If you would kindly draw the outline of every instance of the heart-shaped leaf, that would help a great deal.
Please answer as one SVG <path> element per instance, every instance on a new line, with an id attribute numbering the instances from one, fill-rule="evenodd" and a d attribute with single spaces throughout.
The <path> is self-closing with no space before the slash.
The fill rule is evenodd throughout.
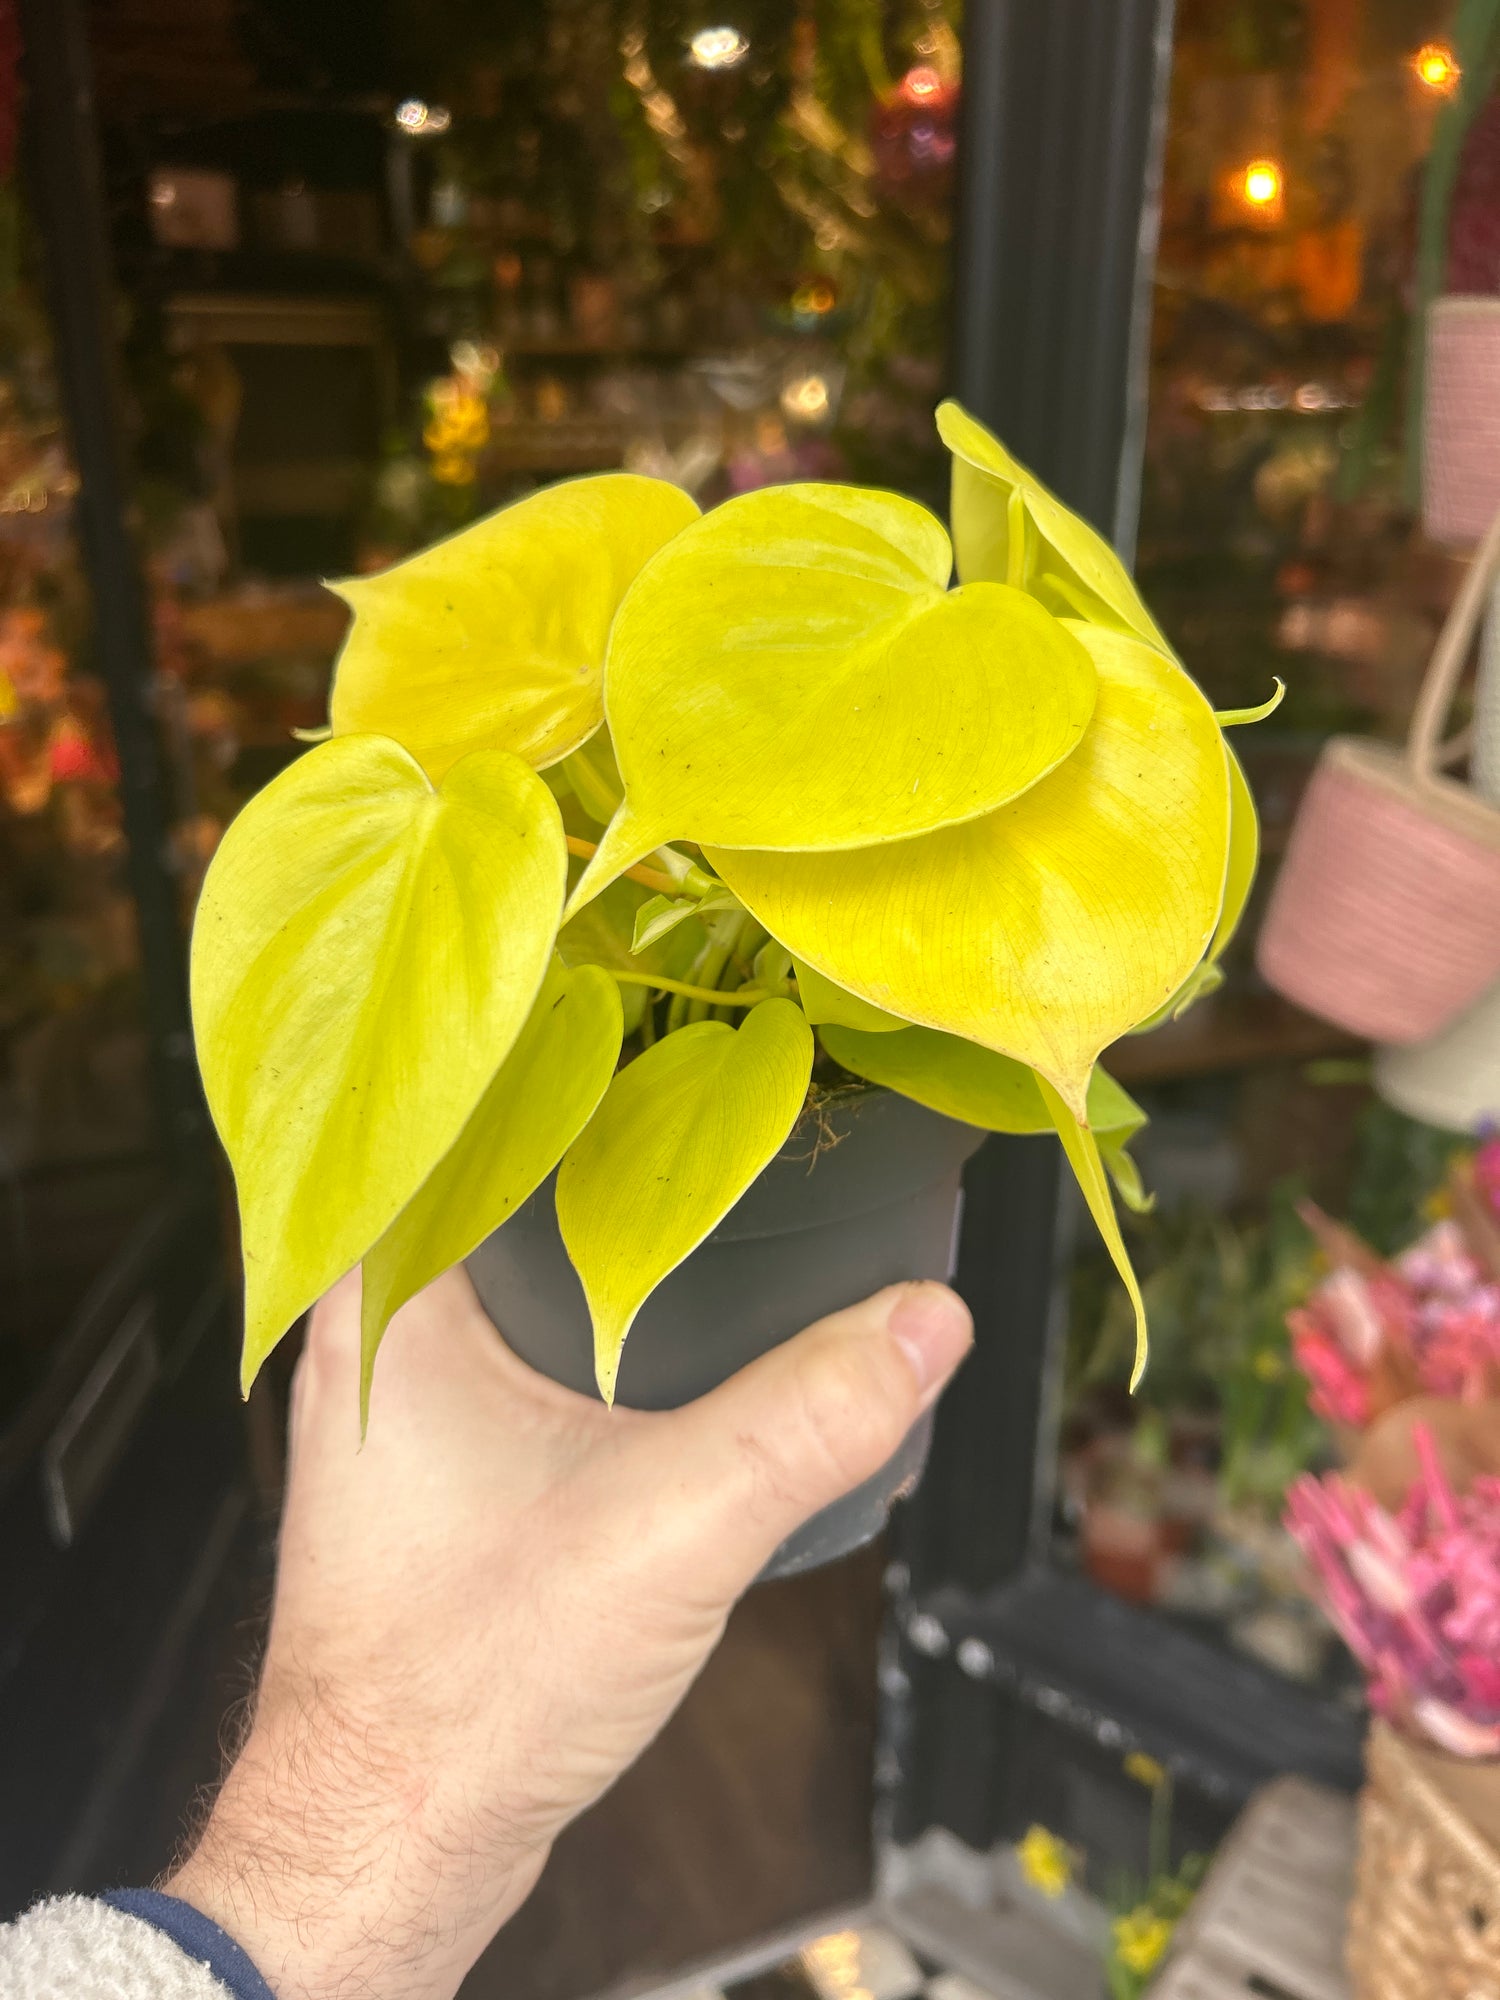
<path id="1" fill-rule="evenodd" d="M 1069 1107 L 1043 1077 L 1039 1081 L 1065 1152 L 1092 1215 L 1129 1296 L 1135 1316 L 1136 1350 L 1130 1386 L 1133 1391 L 1141 1380 L 1147 1360 L 1148 1332 L 1144 1301 L 1120 1229 L 1098 1143 L 1092 1130 L 1075 1119 Z"/>
<path id="2" fill-rule="evenodd" d="M 374 731 L 400 741 L 435 779 L 475 748 L 505 748 L 539 768 L 556 763 L 583 743 L 602 722 L 601 673 L 610 623 L 626 590 L 645 562 L 699 514 L 695 502 L 667 482 L 630 474 L 610 474 L 557 484 L 486 517 L 436 545 L 377 574 L 331 585 L 352 606 L 355 621 L 337 665 L 329 715 L 336 735 Z"/>
<path id="3" fill-rule="evenodd" d="M 384 1233 L 453 1144 L 521 1029 L 548 966 L 567 873 L 559 809 L 540 777 L 506 752 L 481 752 L 457 763 L 437 789 L 403 748 L 382 737 L 348 737 L 312 749 L 250 802 L 220 842 L 199 901 L 192 948 L 193 1017 L 203 1084 L 238 1185 L 246 1279 L 244 1385 L 291 1323 Z"/>
<path id="4" fill-rule="evenodd" d="M 779 1150 L 795 1123 L 805 1099 L 813 1055 L 813 1036 L 799 1008 L 779 998 L 755 1007 L 738 1030 L 721 1023 L 695 1023 L 661 1039 L 617 1074 L 593 1118 L 563 1159 L 557 1179 L 557 1214 L 563 1238 L 588 1300 L 594 1327 L 596 1374 L 602 1397 L 612 1403 L 622 1346 L 639 1309 L 656 1286 L 707 1236 Z"/>
<path id="5" fill-rule="evenodd" d="M 1118 554 L 1101 535 L 1059 500 L 1003 448 L 998 439 L 954 401 L 946 401 L 937 410 L 938 431 L 953 456 L 952 522 L 959 577 L 965 584 L 983 579 L 1015 582 L 1046 596 L 1054 609 L 1131 632 L 1170 651 Z M 1019 530 L 1025 546 L 1013 547 Z"/>
<path id="6" fill-rule="evenodd" d="M 508 1220 L 553 1169 L 594 1112 L 614 1073 L 624 1031 L 619 990 L 609 973 L 591 965 L 569 970 L 555 958 L 518 1038 L 454 1144 L 363 1261 L 361 1408 L 364 1421 L 376 1353 L 389 1321 L 402 1304 L 467 1255 Z"/>
<path id="7" fill-rule="evenodd" d="M 1142 1211 L 1152 1206 L 1127 1145 L 1146 1123 L 1146 1113 L 1103 1068 L 1095 1067 L 1087 1091 L 1088 1128 L 1084 1132 L 1053 1091 L 1024 1064 L 953 1036 L 913 1026 L 897 1034 L 870 1035 L 832 1026 L 819 1030 L 827 1052 L 852 1073 L 896 1091 L 937 1112 L 989 1130 L 1020 1135 L 1058 1131 L 1079 1183 L 1135 1298 L 1134 1280 L 1099 1167 L 1106 1168 L 1129 1206 Z M 1108 1230 L 1099 1210 L 1101 1191 Z"/>
<path id="8" fill-rule="evenodd" d="M 793 960 L 800 1002 L 808 1020 L 816 1026 L 833 1024 L 871 1034 L 883 1034 L 905 1030 L 910 1024 L 873 1006 L 856 994 L 846 991 L 812 967 Z"/>
<path id="9" fill-rule="evenodd" d="M 1084 647 L 1031 596 L 992 582 L 946 591 L 951 559 L 946 536 L 927 510 L 894 495 L 808 484 L 756 492 L 731 501 L 696 522 L 647 565 L 620 608 L 609 642 L 604 696 L 626 796 L 574 898 L 575 909 L 604 882 L 670 837 L 757 850 L 844 849 L 901 839 L 980 815 L 1021 794 L 1072 752 L 1092 712 L 1096 677 Z"/>
<path id="10" fill-rule="evenodd" d="M 1200 691 L 1172 660 L 1130 636 L 1071 622 L 1099 672 L 1099 697 L 1092 724 L 1074 754 L 1021 798 L 981 819 L 904 842 L 837 854 L 775 854 L 714 848 L 710 860 L 756 918 L 798 958 L 884 1011 L 1011 1055 L 1049 1078 L 1079 1116 L 1085 1112 L 1087 1082 L 1099 1052 L 1174 994 L 1206 950 L 1223 902 L 1229 817 L 1228 772 L 1220 732 Z"/>
<path id="11" fill-rule="evenodd" d="M 1016 1060 L 957 1037 L 925 1028 L 907 1027 L 896 1033 L 864 1033 L 831 1023 L 819 1029 L 820 1038 L 830 1055 L 851 1073 L 891 1089 L 939 1113 L 988 1130 L 1014 1134 L 1050 1133 L 1056 1124 L 1034 1072 Z M 1122 1143 L 1144 1127 L 1147 1115 L 1102 1068 L 1096 1067 L 1088 1085 L 1087 1102 L 1090 1128 L 1098 1135 Z"/>
<path id="12" fill-rule="evenodd" d="M 1226 743 L 1225 748 L 1229 780 L 1230 826 L 1223 899 L 1219 918 L 1206 956 L 1167 1001 L 1132 1032 L 1145 1033 L 1171 1019 L 1179 1018 L 1195 1003 L 1224 984 L 1218 962 L 1238 927 L 1252 888 L 1259 858 L 1259 825 L 1254 799 L 1237 755 Z"/>

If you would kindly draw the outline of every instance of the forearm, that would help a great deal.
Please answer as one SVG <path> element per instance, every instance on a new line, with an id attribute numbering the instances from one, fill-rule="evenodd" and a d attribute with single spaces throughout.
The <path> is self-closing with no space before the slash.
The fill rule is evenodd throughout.
<path id="1" fill-rule="evenodd" d="M 212 1919 L 246 1950 L 280 2000 L 450 2000 L 479 1951 L 530 1891 L 545 1859 L 545 1849 L 515 1847 L 511 1864 L 497 1881 L 492 1828 L 477 1829 L 463 1806 L 438 1792 L 429 1775 L 394 1756 L 380 1734 L 326 1687 L 269 1691 L 194 1851 L 163 1887 Z M 477 1880 L 473 1857 L 482 1848 L 487 1864 Z"/>

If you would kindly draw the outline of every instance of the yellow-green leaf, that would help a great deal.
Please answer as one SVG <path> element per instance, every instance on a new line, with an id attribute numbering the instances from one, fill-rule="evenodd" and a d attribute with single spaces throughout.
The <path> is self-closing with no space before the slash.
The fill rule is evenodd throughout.
<path id="1" fill-rule="evenodd" d="M 954 401 L 946 401 L 937 410 L 937 427 L 953 458 L 952 517 L 958 572 L 964 583 L 985 579 L 1020 582 L 1032 590 L 1046 590 L 1056 609 L 1127 630 L 1165 649 L 1166 643 L 1123 563 L 1111 545 L 1010 455 L 991 433 Z M 1018 528 L 1026 536 L 1024 549 L 1013 548 Z"/>
<path id="2" fill-rule="evenodd" d="M 1020 1135 L 1057 1131 L 1098 1223 L 1135 1300 L 1135 1283 L 1117 1226 L 1103 1170 L 1107 1169 L 1128 1205 L 1142 1212 L 1152 1206 L 1127 1145 L 1146 1123 L 1146 1113 L 1104 1069 L 1095 1067 L 1087 1091 L 1088 1126 L 1083 1129 L 1050 1087 L 1024 1064 L 956 1037 L 913 1026 L 897 1034 L 870 1035 L 829 1024 L 818 1031 L 828 1053 L 852 1073 L 896 1091 L 937 1112 L 989 1130 Z"/>
<path id="3" fill-rule="evenodd" d="M 655 899 L 650 889 L 623 877 L 615 882 L 564 925 L 557 938 L 557 951 L 568 966 L 595 964 L 612 972 L 635 976 L 645 972 L 683 979 L 708 941 L 706 927 L 696 912 L 637 952 L 633 948 L 634 929 L 641 908 Z M 628 983 L 621 992 L 627 1035 L 638 1026 L 648 998 L 644 986 Z"/>
<path id="4" fill-rule="evenodd" d="M 1131 1300 L 1136 1324 L 1136 1352 L 1130 1387 L 1136 1388 L 1146 1366 L 1148 1333 L 1144 1300 L 1121 1233 L 1096 1135 L 1075 1118 L 1069 1106 L 1043 1077 L 1041 1087 L 1066 1154 L 1086 1202 Z"/>
<path id="5" fill-rule="evenodd" d="M 1085 649 L 1057 619 L 1025 593 L 988 581 L 947 592 L 951 558 L 944 530 L 926 510 L 894 495 L 829 486 L 763 489 L 727 503 L 692 525 L 648 564 L 622 604 L 609 640 L 604 697 L 626 797 L 574 899 L 574 906 L 668 837 L 753 849 L 832 850 L 896 840 L 976 817 L 1027 790 L 1075 749 L 1092 711 L 1097 678 Z"/>
<path id="6" fill-rule="evenodd" d="M 345 737 L 311 750 L 250 802 L 219 844 L 199 901 L 192 948 L 192 1017 L 208 1102 L 236 1175 L 246 1276 L 245 1387 L 286 1328 L 381 1236 L 453 1144 L 526 1020 L 551 952 L 567 874 L 558 806 L 535 772 L 505 752 L 484 752 L 460 761 L 437 789 L 399 745 L 379 737 Z"/>
<path id="7" fill-rule="evenodd" d="M 1259 826 L 1255 802 L 1239 758 L 1226 743 L 1225 748 L 1229 779 L 1230 827 L 1223 901 L 1208 956 L 1217 961 L 1231 940 L 1244 913 L 1257 870 L 1259 855 Z"/>
<path id="8" fill-rule="evenodd" d="M 771 1000 L 753 1009 L 738 1030 L 721 1023 L 698 1022 L 663 1038 L 617 1074 L 594 1116 L 562 1161 L 557 1182 L 557 1213 L 563 1239 L 583 1285 L 593 1319 L 597 1381 L 603 1398 L 612 1403 L 622 1346 L 641 1305 L 658 1284 L 707 1236 L 779 1150 L 800 1114 L 810 1075 L 814 1040 L 801 1010 L 786 1000 Z"/>
<path id="9" fill-rule="evenodd" d="M 909 1024 L 839 986 L 812 967 L 793 960 L 800 1001 L 809 1021 L 816 1026 L 836 1025 L 877 1035 L 905 1030 Z"/>
<path id="10" fill-rule="evenodd" d="M 376 1353 L 389 1321 L 399 1307 L 500 1228 L 543 1181 L 592 1116 L 614 1073 L 624 1033 L 619 989 L 607 971 L 591 965 L 569 970 L 555 958 L 519 1036 L 454 1144 L 363 1261 L 361 1412 L 365 1419 Z"/>
<path id="11" fill-rule="evenodd" d="M 1163 1005 L 1131 1031 L 1144 1034 L 1168 1020 L 1177 1019 L 1202 998 L 1218 989 L 1225 979 L 1218 962 L 1238 927 L 1253 885 L 1259 857 L 1259 827 L 1255 803 L 1239 759 L 1226 742 L 1225 749 L 1229 781 L 1230 824 L 1222 907 L 1207 954 Z"/>
<path id="12" fill-rule="evenodd" d="M 1015 1057 L 1046 1076 L 1081 1116 L 1090 1072 L 1100 1052 L 1174 994 L 1209 946 L 1224 898 L 1229 817 L 1228 774 L 1221 734 L 1200 691 L 1171 659 L 1130 636 L 1072 622 L 1099 672 L 1095 717 L 1075 753 L 1021 798 L 976 821 L 908 841 L 839 854 L 776 854 L 713 848 L 712 864 L 760 922 L 800 960 L 887 1012 Z"/>
<path id="13" fill-rule="evenodd" d="M 1268 718 L 1280 706 L 1286 691 L 1286 683 L 1278 676 L 1275 680 L 1274 693 L 1264 702 L 1255 706 L 1216 712 L 1216 718 L 1222 728 L 1236 727 L 1259 722 Z"/>
<path id="14" fill-rule="evenodd" d="M 1018 1061 L 955 1036 L 920 1027 L 904 1027 L 897 1033 L 864 1033 L 829 1022 L 818 1031 L 828 1053 L 853 1074 L 896 1091 L 944 1115 L 993 1131 L 1018 1134 L 1051 1132 L 1055 1124 L 1034 1072 Z M 1095 1066 L 1087 1092 L 1088 1123 L 1096 1133 L 1123 1144 L 1146 1123 L 1146 1114 L 1102 1068 Z"/>
<path id="15" fill-rule="evenodd" d="M 610 624 L 626 590 L 645 562 L 699 513 L 695 502 L 669 483 L 622 472 L 566 482 L 529 496 L 380 573 L 331 585 L 354 609 L 354 623 L 336 666 L 330 713 L 334 733 L 377 732 L 401 742 L 435 779 L 469 750 L 507 748 L 538 768 L 557 763 L 584 742 L 602 721 L 601 674 Z"/>
<path id="16" fill-rule="evenodd" d="M 582 746 L 566 757 L 559 768 L 569 783 L 583 811 L 597 825 L 606 826 L 622 802 L 623 791 L 607 731 L 599 730 Z"/>

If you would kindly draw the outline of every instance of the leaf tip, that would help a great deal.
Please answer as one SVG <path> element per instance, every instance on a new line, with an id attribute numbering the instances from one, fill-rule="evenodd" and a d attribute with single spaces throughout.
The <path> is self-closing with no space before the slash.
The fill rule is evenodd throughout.
<path id="1" fill-rule="evenodd" d="M 1215 712 L 1215 719 L 1222 729 L 1257 723 L 1266 719 L 1282 704 L 1286 691 L 1286 682 L 1281 676 L 1275 675 L 1273 694 L 1264 702 L 1256 706 Z"/>

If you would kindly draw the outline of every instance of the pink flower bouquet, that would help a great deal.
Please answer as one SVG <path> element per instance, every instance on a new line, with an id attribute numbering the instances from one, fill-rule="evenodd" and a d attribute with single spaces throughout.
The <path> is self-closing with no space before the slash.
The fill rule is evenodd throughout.
<path id="1" fill-rule="evenodd" d="M 1361 1487 L 1342 1475 L 1304 1476 L 1289 1491 L 1285 1521 L 1310 1563 L 1323 1607 L 1368 1676 L 1371 1706 L 1389 1720 L 1456 1756 L 1472 1759 L 1500 1756 L 1500 1476 L 1478 1474 L 1466 1493 L 1456 1494 L 1440 1463 L 1430 1428 L 1418 1424 L 1412 1434 L 1420 1469 L 1401 1507 L 1390 1513 Z"/>

